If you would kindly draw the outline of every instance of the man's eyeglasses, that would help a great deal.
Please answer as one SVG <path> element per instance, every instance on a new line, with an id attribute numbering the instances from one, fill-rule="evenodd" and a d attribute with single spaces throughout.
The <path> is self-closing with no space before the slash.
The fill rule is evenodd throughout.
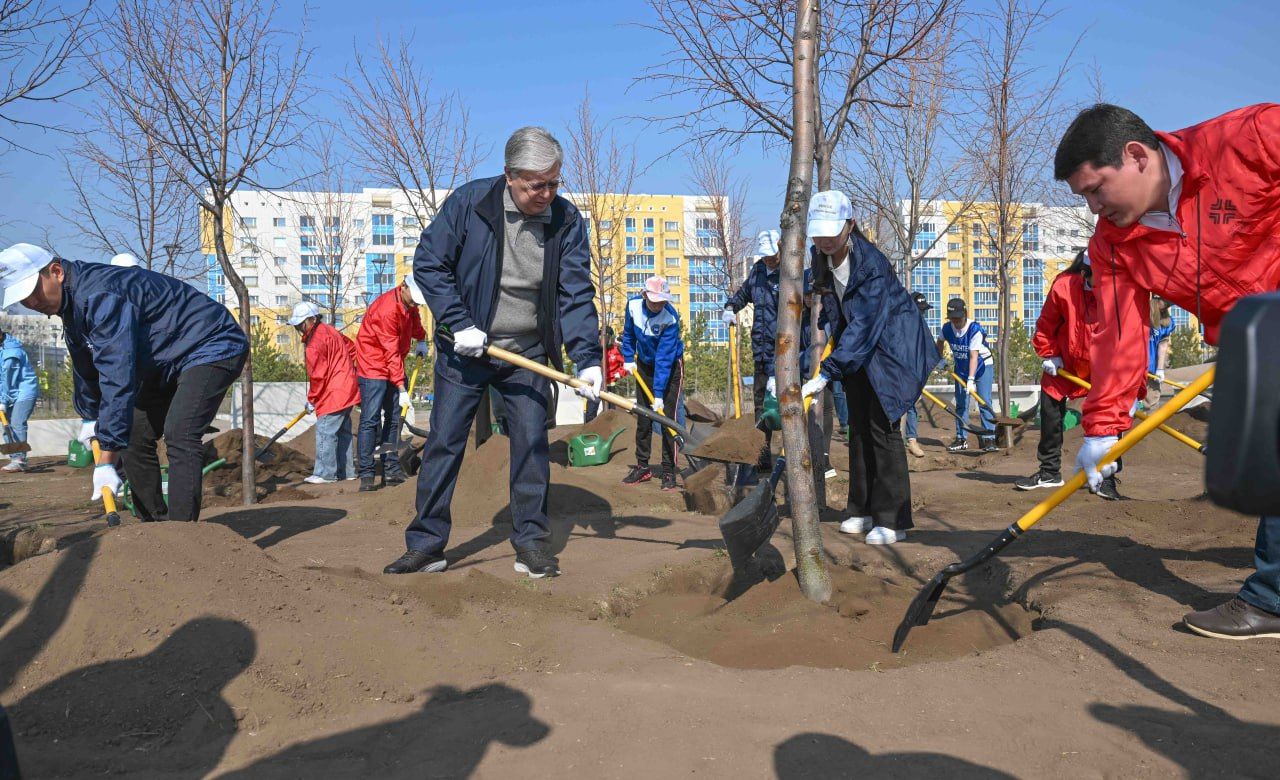
<path id="1" fill-rule="evenodd" d="M 540 194 L 549 191 L 557 191 L 563 184 L 563 180 L 558 179 L 541 182 L 523 182 L 524 188 L 530 192 L 536 194 Z"/>

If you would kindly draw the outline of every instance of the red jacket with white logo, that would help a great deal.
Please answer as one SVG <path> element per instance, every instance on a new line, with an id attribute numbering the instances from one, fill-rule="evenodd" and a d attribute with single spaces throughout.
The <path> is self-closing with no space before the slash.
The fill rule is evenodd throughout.
<path id="1" fill-rule="evenodd" d="M 359 400 L 359 391 L 356 377 L 355 360 L 355 346 L 352 340 L 326 323 L 318 323 L 305 340 L 305 361 L 309 382 L 308 401 L 314 407 L 316 416 L 327 415 L 353 407 Z"/>
<path id="2" fill-rule="evenodd" d="M 606 370 L 605 385 L 609 386 L 614 384 L 627 374 L 627 372 L 624 367 L 624 360 L 617 345 L 613 344 L 605 353 Z"/>
<path id="3" fill-rule="evenodd" d="M 1043 358 L 1060 357 L 1063 362 L 1063 369 L 1088 382 L 1091 376 L 1090 355 L 1092 336 L 1097 320 L 1097 307 L 1093 291 L 1085 289 L 1083 273 L 1061 273 L 1054 279 L 1037 320 L 1032 345 L 1037 354 Z M 1040 384 L 1048 395 L 1058 400 L 1082 397 L 1088 391 L 1064 378 L 1043 373 Z"/>
<path id="4" fill-rule="evenodd" d="M 1129 410 L 1144 379 L 1148 363 L 1149 291 L 1201 317 L 1209 343 L 1216 343 L 1221 320 L 1240 297 L 1280 289 L 1280 104 L 1260 104 L 1236 110 L 1179 132 L 1156 134 L 1183 165 L 1182 189 L 1175 215 L 1182 233 L 1154 229 L 1137 223 L 1125 229 L 1101 218 L 1089 246 L 1099 321 L 1091 351 L 1093 387 L 1084 405 L 1084 431 L 1089 436 L 1117 435 L 1130 427 Z"/>
<path id="5" fill-rule="evenodd" d="M 366 312 L 356 339 L 356 353 L 358 376 L 370 379 L 379 379 L 389 381 L 398 386 L 405 386 L 404 360 L 409 351 L 412 341 L 426 339 L 426 334 L 417 309 L 405 305 L 400 298 L 400 285 L 377 297 Z"/>

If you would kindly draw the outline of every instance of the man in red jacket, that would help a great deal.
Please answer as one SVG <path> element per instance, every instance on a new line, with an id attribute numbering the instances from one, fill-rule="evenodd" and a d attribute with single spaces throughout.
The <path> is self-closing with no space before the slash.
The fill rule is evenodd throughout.
<path id="1" fill-rule="evenodd" d="M 1155 133 L 1136 113 L 1103 103 L 1081 112 L 1064 134 L 1055 156 L 1055 178 L 1066 181 L 1100 219 L 1089 247 L 1097 301 L 1098 323 L 1091 348 L 1093 387 L 1084 405 L 1085 442 L 1076 460 L 1094 491 L 1114 467 L 1098 470 L 1099 460 L 1131 424 L 1129 415 L 1146 372 L 1150 292 L 1196 314 L 1204 326 L 1206 341 L 1216 343 L 1220 321 L 1240 297 L 1280 288 L 1280 104 L 1261 104 L 1238 109 L 1195 126 L 1171 133 Z M 1183 620 L 1190 629 L 1205 636 L 1238 639 L 1280 635 L 1280 517 L 1265 517 L 1260 520 L 1256 544 L 1256 573 L 1249 577 L 1237 597 L 1215 609 L 1188 614 Z"/>
<path id="2" fill-rule="evenodd" d="M 403 283 L 376 298 L 366 312 L 356 339 L 356 360 L 361 409 L 357 440 L 360 492 L 376 490 L 374 451 L 380 444 L 394 443 L 400 432 L 400 409 L 410 403 L 403 363 L 413 340 L 422 340 L 427 337 L 417 310 L 426 300 L 410 276 Z M 384 471 L 384 485 L 395 485 L 406 481 L 397 459 L 393 453 L 381 455 Z"/>
<path id="3" fill-rule="evenodd" d="M 355 479 L 351 410 L 360 399 L 355 367 L 355 346 L 351 339 L 324 322 L 317 306 L 309 301 L 296 304 L 288 322 L 299 332 L 304 346 L 305 364 L 309 382 L 308 395 L 308 410 L 316 415 L 316 460 L 314 472 L 303 481 L 313 485 Z"/>

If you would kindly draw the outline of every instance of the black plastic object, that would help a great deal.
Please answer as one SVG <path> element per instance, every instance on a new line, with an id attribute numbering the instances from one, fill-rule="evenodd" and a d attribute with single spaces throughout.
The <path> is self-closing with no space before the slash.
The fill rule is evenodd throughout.
<path id="1" fill-rule="evenodd" d="M 758 484 L 738 503 L 731 508 L 719 521 L 719 526 L 733 569 L 744 572 L 758 550 L 772 537 L 780 522 L 774 495 L 774 491 L 785 470 L 785 456 L 779 456 L 776 460 L 769 479 Z"/>
<path id="2" fill-rule="evenodd" d="M 1211 499 L 1222 507 L 1252 515 L 1280 515 L 1280 292 L 1242 298 L 1222 322 L 1206 462 L 1206 483 Z"/>

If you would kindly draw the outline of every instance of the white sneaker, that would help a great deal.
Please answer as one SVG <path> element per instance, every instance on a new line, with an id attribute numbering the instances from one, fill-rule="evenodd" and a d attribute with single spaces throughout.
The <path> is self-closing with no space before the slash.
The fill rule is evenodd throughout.
<path id="1" fill-rule="evenodd" d="M 21 472 L 25 470 L 24 462 L 11 459 L 9 463 L 2 468 L 0 468 L 0 471 L 12 473 L 17 472 Z"/>
<path id="2" fill-rule="evenodd" d="M 835 468 L 829 468 L 825 471 L 824 478 L 828 480 L 834 478 L 839 474 Z"/>
<path id="3" fill-rule="evenodd" d="M 327 479 L 314 474 L 305 478 L 302 482 L 309 484 L 330 484 L 338 481 L 335 479 Z"/>
<path id="4" fill-rule="evenodd" d="M 873 525 L 873 519 L 869 516 L 851 516 L 842 522 L 840 526 L 840 532 L 847 534 L 857 534 L 864 533 L 872 529 Z"/>
<path id="5" fill-rule="evenodd" d="M 874 545 L 888 545 L 904 540 L 907 532 L 894 530 L 883 526 L 879 526 L 872 529 L 868 532 L 865 538 L 866 543 Z"/>

